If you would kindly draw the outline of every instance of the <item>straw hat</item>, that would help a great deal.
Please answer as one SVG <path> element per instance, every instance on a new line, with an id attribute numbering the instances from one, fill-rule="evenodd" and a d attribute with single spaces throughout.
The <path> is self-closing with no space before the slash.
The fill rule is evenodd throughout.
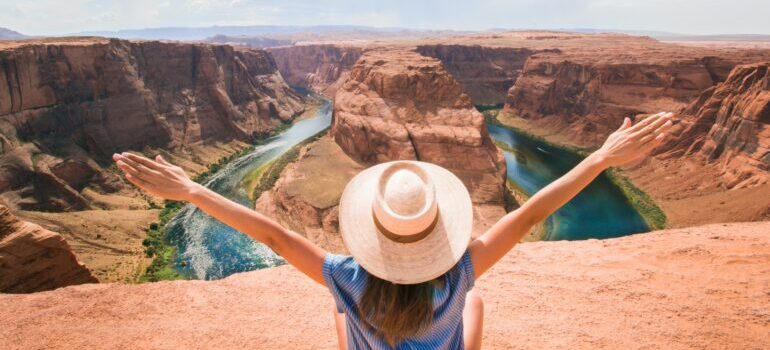
<path id="1" fill-rule="evenodd" d="M 473 216 L 470 195 L 461 180 L 444 168 L 433 164 L 416 161 L 395 161 L 374 166 L 362 171 L 349 182 L 341 197 L 339 211 L 340 230 L 346 246 L 358 264 L 371 274 L 394 283 L 403 284 L 416 284 L 437 278 L 452 268 L 463 255 L 470 241 Z"/>

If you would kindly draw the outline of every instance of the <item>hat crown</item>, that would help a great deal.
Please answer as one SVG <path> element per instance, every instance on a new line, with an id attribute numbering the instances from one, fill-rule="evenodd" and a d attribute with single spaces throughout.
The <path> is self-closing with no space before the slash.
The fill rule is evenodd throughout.
<path id="1" fill-rule="evenodd" d="M 438 214 L 438 208 L 436 202 L 434 185 L 428 173 L 418 166 L 410 162 L 396 162 L 382 172 L 373 205 L 374 220 L 385 236 L 395 241 L 402 242 L 412 242 L 423 238 L 435 224 Z"/>
<path id="2" fill-rule="evenodd" d="M 418 214 L 425 206 L 427 200 L 426 185 L 419 176 L 413 172 L 406 169 L 401 169 L 394 172 L 387 180 L 383 194 L 383 198 L 388 207 L 393 210 L 396 214 L 409 217 Z"/>

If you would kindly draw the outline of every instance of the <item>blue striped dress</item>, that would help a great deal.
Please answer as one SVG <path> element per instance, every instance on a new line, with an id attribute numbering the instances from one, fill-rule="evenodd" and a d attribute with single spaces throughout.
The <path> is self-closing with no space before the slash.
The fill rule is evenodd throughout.
<path id="1" fill-rule="evenodd" d="M 327 254 L 323 267 L 323 274 L 325 281 L 333 296 L 338 311 L 346 314 L 346 327 L 348 350 L 368 349 L 376 350 L 429 349 L 463 349 L 463 322 L 462 318 L 466 294 L 472 289 L 474 282 L 474 274 L 469 252 L 466 251 L 458 263 L 444 275 L 443 287 L 435 289 L 433 300 L 434 312 L 432 326 L 415 337 L 405 340 L 393 347 L 370 330 L 362 320 L 356 305 L 363 295 L 368 273 L 349 256 Z"/>

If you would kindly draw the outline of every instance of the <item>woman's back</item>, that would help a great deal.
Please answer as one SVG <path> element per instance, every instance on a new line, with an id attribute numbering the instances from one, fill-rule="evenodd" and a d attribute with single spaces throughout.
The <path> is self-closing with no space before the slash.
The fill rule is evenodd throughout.
<path id="1" fill-rule="evenodd" d="M 344 313 L 346 317 L 346 329 L 348 349 L 463 349 L 463 312 L 466 294 L 472 289 L 474 281 L 473 269 L 469 253 L 467 251 L 455 266 L 443 275 L 439 284 L 434 288 L 433 299 L 433 316 L 431 326 L 419 332 L 417 336 L 409 338 L 391 346 L 367 324 L 371 323 L 363 320 L 358 306 L 364 293 L 366 282 L 370 276 L 352 257 L 328 254 L 325 259 L 323 269 L 324 279 L 334 298 L 338 312 Z"/>

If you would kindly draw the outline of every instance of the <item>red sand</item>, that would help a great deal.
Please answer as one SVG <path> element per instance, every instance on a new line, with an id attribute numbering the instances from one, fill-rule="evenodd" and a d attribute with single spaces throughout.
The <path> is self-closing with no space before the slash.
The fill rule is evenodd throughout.
<path id="1" fill-rule="evenodd" d="M 523 243 L 476 284 L 486 303 L 484 342 L 486 349 L 661 349 L 770 349 L 770 222 L 722 224 L 663 231 L 601 241 Z M 287 266 L 237 275 L 215 282 L 194 281 L 166 282 L 139 285 L 91 284 L 26 295 L 0 295 L 3 317 L 0 321 L 0 349 L 84 348 L 175 349 L 332 349 L 335 345 L 330 297 L 324 287 L 315 284 Z"/>

